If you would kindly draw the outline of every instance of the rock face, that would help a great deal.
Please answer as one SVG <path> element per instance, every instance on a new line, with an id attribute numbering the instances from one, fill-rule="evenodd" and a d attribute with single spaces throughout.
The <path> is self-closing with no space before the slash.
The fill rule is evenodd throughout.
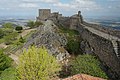
<path id="1" fill-rule="evenodd" d="M 67 40 L 65 36 L 63 35 L 65 34 L 62 34 L 58 33 L 58 29 L 59 30 L 57 26 L 55 26 L 53 22 L 49 20 L 47 20 L 44 24 L 44 26 L 40 26 L 36 32 L 31 36 L 33 37 L 30 37 L 30 40 L 29 38 L 27 42 L 24 46 L 24 48 L 28 48 L 30 45 L 34 45 L 38 47 L 45 46 L 48 50 L 48 52 L 55 56 L 57 59 L 61 61 L 62 60 L 67 57 L 69 57 L 69 53 L 64 49 L 64 47 L 67 43 Z"/>

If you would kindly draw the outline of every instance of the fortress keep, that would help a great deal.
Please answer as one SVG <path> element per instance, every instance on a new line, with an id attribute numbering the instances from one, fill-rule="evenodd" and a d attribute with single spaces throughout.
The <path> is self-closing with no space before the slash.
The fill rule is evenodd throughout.
<path id="1" fill-rule="evenodd" d="M 60 18 L 61 16 L 62 18 L 62 14 L 59 14 L 59 12 L 53 12 L 52 14 L 50 9 L 39 9 L 39 16 L 37 17 L 37 21 L 39 21 L 43 20 L 43 21 L 48 19 L 52 20 L 56 20 Z"/>

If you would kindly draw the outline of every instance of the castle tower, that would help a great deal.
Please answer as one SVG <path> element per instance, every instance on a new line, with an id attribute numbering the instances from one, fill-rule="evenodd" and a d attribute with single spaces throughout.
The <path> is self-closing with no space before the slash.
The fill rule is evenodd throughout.
<path id="1" fill-rule="evenodd" d="M 82 23 L 83 23 L 83 18 L 81 14 L 81 11 L 78 11 L 79 22 Z"/>
<path id="2" fill-rule="evenodd" d="M 38 22 L 40 20 L 44 20 L 48 19 L 51 15 L 51 10 L 49 9 L 39 9 L 39 16 L 37 18 Z"/>
<path id="3" fill-rule="evenodd" d="M 81 11 L 78 11 L 78 16 L 81 16 Z"/>

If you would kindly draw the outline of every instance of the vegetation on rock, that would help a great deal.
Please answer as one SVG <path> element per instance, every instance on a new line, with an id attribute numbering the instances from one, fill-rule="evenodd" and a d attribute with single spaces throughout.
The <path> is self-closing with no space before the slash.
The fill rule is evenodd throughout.
<path id="1" fill-rule="evenodd" d="M 63 27 L 59 27 L 60 31 L 60 33 L 64 33 L 66 35 L 67 39 L 68 43 L 67 41 L 66 49 L 67 49 L 69 53 L 74 54 L 78 54 L 80 51 L 80 41 L 79 32 L 75 30 L 68 29 Z"/>
<path id="2" fill-rule="evenodd" d="M 43 23 L 39 21 L 40 22 L 36 21 L 35 22 L 30 20 L 27 24 L 28 27 L 32 28 L 39 27 L 41 25 L 43 25 Z"/>

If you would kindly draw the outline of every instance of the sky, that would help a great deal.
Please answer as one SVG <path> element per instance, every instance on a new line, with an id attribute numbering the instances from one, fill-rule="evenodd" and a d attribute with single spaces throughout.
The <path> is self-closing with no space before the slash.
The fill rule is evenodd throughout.
<path id="1" fill-rule="evenodd" d="M 78 12 L 79 11 L 81 11 L 83 16 L 86 17 L 106 17 L 104 16 L 109 17 L 120 17 L 120 0 L 0 0 L 0 17 L 3 16 L 35 16 L 33 17 L 38 16 L 38 9 L 45 9 L 47 8 L 52 10 L 52 12 L 57 11 L 58 11 L 64 15 L 65 16 L 70 16 Z"/>

